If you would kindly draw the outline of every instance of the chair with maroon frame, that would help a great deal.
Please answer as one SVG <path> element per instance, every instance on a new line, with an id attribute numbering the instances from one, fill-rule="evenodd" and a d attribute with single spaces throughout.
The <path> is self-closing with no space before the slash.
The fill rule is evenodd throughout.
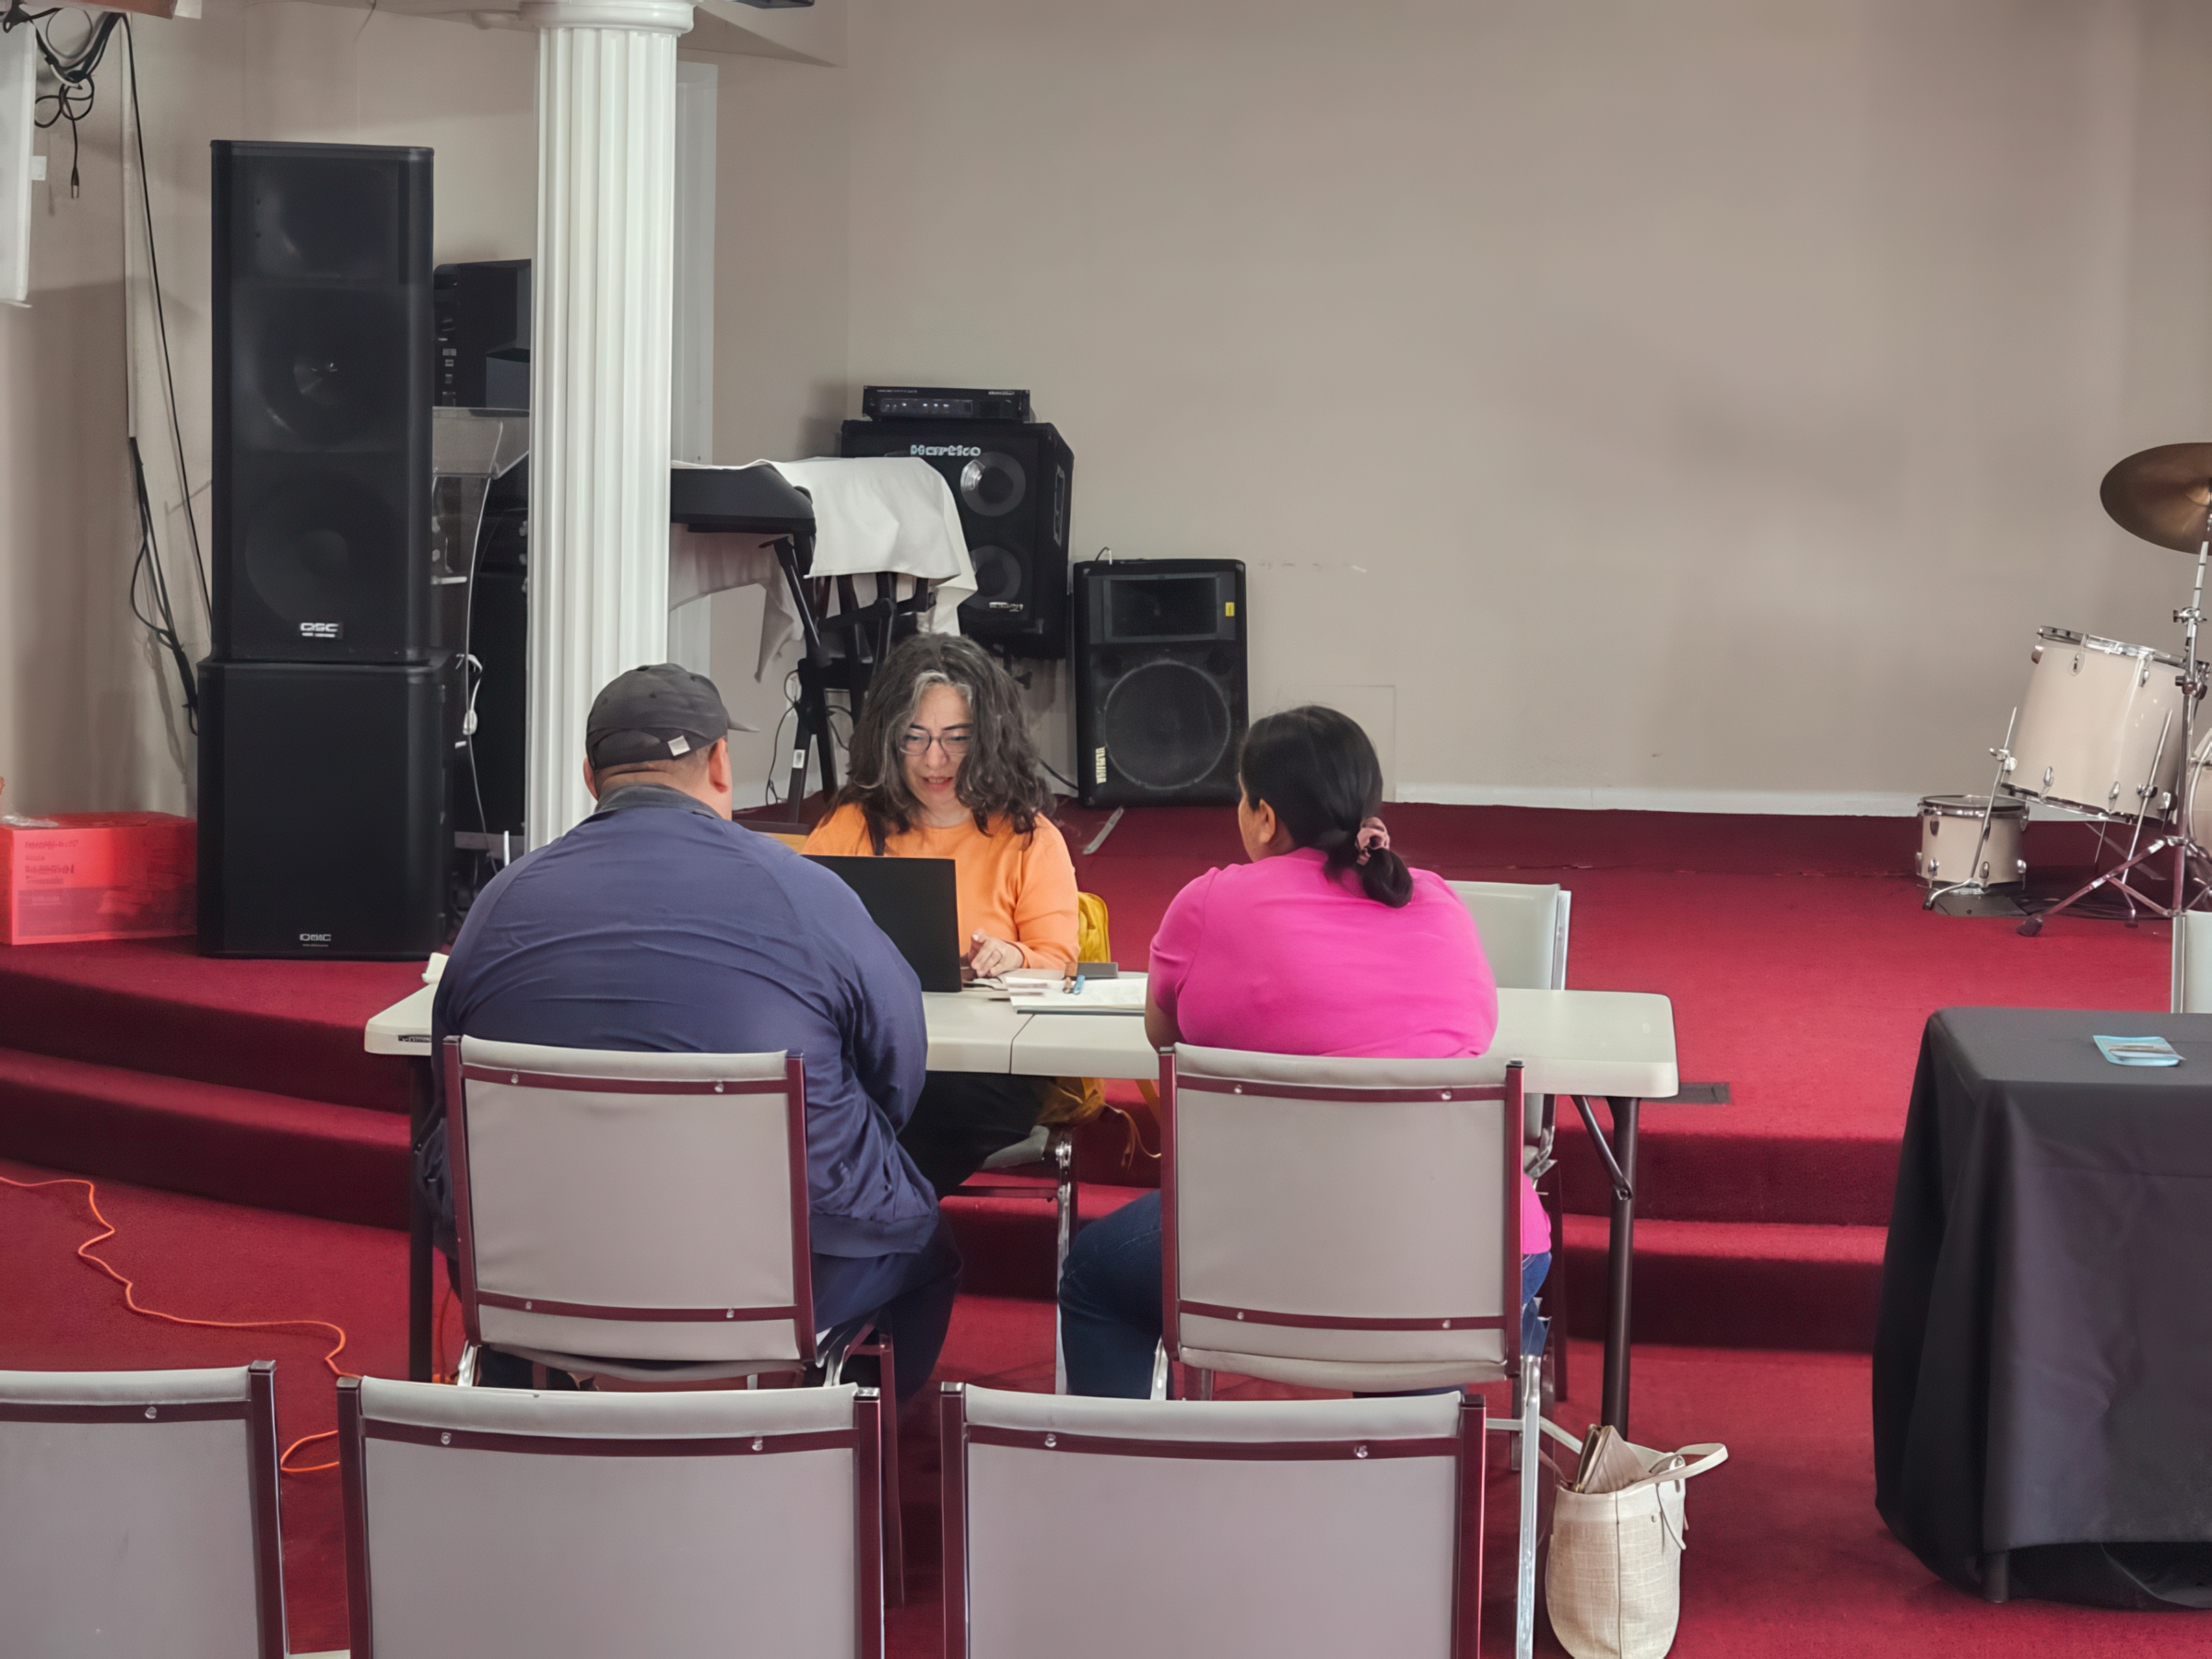
<path id="1" fill-rule="evenodd" d="M 852 1387 L 613 1394 L 453 1388 L 367 1378 L 339 1383 L 338 1438 L 345 1512 L 352 1659 L 514 1654 L 538 1659 L 602 1659 L 614 1654 L 759 1653 L 784 1659 L 879 1659 L 884 1648 L 877 1393 Z"/>
<path id="2" fill-rule="evenodd" d="M 1480 1397 L 1443 1394 L 1393 1399 L 1234 1402 L 1135 1401 L 1027 1394 L 947 1383 L 941 1394 L 945 1657 L 1049 1653 L 1055 1659 L 1124 1659 L 1148 1653 L 1262 1654 L 1273 1659 L 1335 1659 L 1359 1653 L 1477 1659 L 1480 1614 L 1484 1414 Z M 1079 1570 L 1071 1571 L 1070 1540 L 1081 1540 Z"/>
<path id="3" fill-rule="evenodd" d="M 1193 1393 L 1209 1400 L 1218 1371 L 1314 1388 L 1382 1394 L 1506 1382 L 1514 1410 L 1488 1426 L 1518 1437 L 1520 1533 L 1516 1581 L 1516 1655 L 1533 1652 L 1541 1396 L 1538 1365 L 1521 1352 L 1521 1223 L 1524 1109 L 1521 1064 L 1492 1058 L 1416 1060 L 1292 1056 L 1182 1047 L 1161 1053 L 1163 1335 L 1154 1392 L 1164 1393 L 1172 1359 L 1194 1373 Z"/>
<path id="4" fill-rule="evenodd" d="M 284 1659 L 287 1650 L 282 1583 L 273 1361 L 237 1368 L 168 1371 L 0 1371 L 0 1651 L 29 1655 L 94 1653 L 112 1659 L 210 1653 Z"/>
<path id="5" fill-rule="evenodd" d="M 547 1368 L 638 1388 L 691 1385 L 783 1375 L 835 1385 L 854 1356 L 875 1355 L 885 1398 L 897 1399 L 892 1342 L 865 1320 L 819 1333 L 813 1320 L 804 1069 L 799 1056 L 594 1051 L 448 1038 L 444 1057 L 465 1347 L 457 1381 L 472 1385 L 479 1351 L 489 1347 Z M 883 1412 L 888 1590 L 894 1606 L 904 1601 L 895 1409 Z"/>

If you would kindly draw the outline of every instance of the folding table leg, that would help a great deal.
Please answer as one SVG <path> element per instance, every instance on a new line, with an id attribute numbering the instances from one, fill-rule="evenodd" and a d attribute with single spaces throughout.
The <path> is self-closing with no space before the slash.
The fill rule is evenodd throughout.
<path id="1" fill-rule="evenodd" d="M 416 1189 L 412 1156 L 407 1162 L 406 1200 L 409 1220 L 408 1312 L 408 1378 L 417 1382 L 430 1382 L 434 1367 L 433 1336 L 434 1265 L 430 1216 Z M 430 1060 L 411 1056 L 406 1061 L 409 1096 L 410 1153 L 421 1143 L 432 1100 L 434 1084 Z"/>
<path id="2" fill-rule="evenodd" d="M 1607 1098 L 1613 1121 L 1612 1149 L 1623 1181 L 1613 1201 L 1609 1239 L 1607 1314 L 1601 1418 L 1626 1438 L 1629 1430 L 1633 1242 L 1639 1100 L 1628 1097 Z"/>

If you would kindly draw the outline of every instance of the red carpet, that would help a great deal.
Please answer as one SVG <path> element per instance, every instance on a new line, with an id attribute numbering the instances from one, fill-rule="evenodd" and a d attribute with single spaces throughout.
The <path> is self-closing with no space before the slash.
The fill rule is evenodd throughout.
<path id="1" fill-rule="evenodd" d="M 1993 1609 L 1935 1581 L 1882 1528 L 1872 1509 L 1867 1363 L 1861 1356 L 1644 1347 L 1636 1356 L 1634 1430 L 1646 1444 L 1725 1441 L 1732 1461 L 1692 1485 L 1678 1653 L 1684 1659 L 1801 1655 L 2017 1659 L 2175 1653 L 2207 1640 L 2183 1615 L 2110 1613 L 2023 1602 Z M 141 1302 L 181 1313 L 223 1319 L 318 1317 L 345 1325 L 350 1339 L 340 1363 L 390 1374 L 404 1362 L 404 1240 L 386 1230 L 261 1212 L 107 1182 L 100 1204 L 119 1232 L 100 1253 L 138 1281 Z M 203 1331 L 159 1324 L 126 1312 L 118 1287 L 70 1253 L 92 1232 L 80 1189 L 0 1190 L 0 1368 L 226 1366 L 265 1356 L 278 1360 L 278 1421 L 286 1441 L 332 1426 L 334 1399 L 318 1335 Z M 295 1652 L 341 1647 L 347 1641 L 336 1477 L 324 1471 L 284 1480 L 287 1591 Z M 1043 1303 L 966 1296 L 959 1305 L 941 1376 L 1018 1387 L 1050 1386 L 1051 1312 Z M 938 1654 L 935 1450 L 925 1435 L 909 1434 L 905 1463 L 912 1605 L 891 1615 L 891 1653 L 904 1659 Z M 1486 1595 L 1486 1651 L 1510 1652 L 1511 1492 L 1502 1478 L 1492 1488 Z M 49 1172 L 8 1162 L 0 1175 L 36 1181 Z M 1559 1413 L 1571 1428 L 1587 1421 L 1587 1401 Z M 1070 1571 L 1082 1571 L 1085 1543 L 1069 1540 Z M 1593 1353 L 1578 1347 L 1576 1364 L 1587 1376 Z M 311 1444 L 297 1461 L 321 1461 Z"/>
<path id="2" fill-rule="evenodd" d="M 1395 844 L 1411 861 L 1453 877 L 1559 881 L 1575 892 L 1570 983 L 1665 993 L 1674 1000 L 1683 1077 L 1730 1085 L 1732 1105 L 1646 1108 L 1640 1200 L 1638 1332 L 1644 1340 L 1834 1349 L 1865 1347 L 1908 1088 L 1922 1025 L 1934 1008 L 1960 1004 L 2161 1008 L 2167 997 L 2167 930 L 2063 917 L 2032 940 L 2006 922 L 1924 914 L 1909 871 L 1917 832 L 1913 820 L 1726 818 L 1397 805 L 1389 811 Z M 209 961 L 171 942 L 0 948 L 0 1154 L 239 1203 L 394 1228 L 404 1221 L 406 1083 L 402 1063 L 360 1052 L 361 1022 L 419 982 L 409 964 Z M 1124 814 L 1094 854 L 1082 853 L 1108 818 L 1070 806 L 1062 816 L 1085 886 L 1109 901 L 1118 955 L 1138 966 L 1161 909 L 1193 874 L 1241 856 L 1230 811 L 1161 807 Z M 1021 1296 L 1049 1291 L 1046 1210 L 1018 1206 L 958 1218 L 979 1285 Z M 1595 1332 L 1606 1187 L 1571 1112 L 1561 1132 L 1568 1230 L 1571 1316 L 1578 1333 Z M 1157 1175 L 1141 1154 L 1125 1166 L 1126 1125 L 1110 1117 L 1084 1136 L 1078 1168 L 1088 1182 L 1147 1183 Z M 2076 825 L 2035 824 L 2027 853 L 2039 880 L 2085 860 L 2089 845 Z M 1147 1146 L 1158 1142 L 1132 1088 L 1112 1096 L 1138 1112 Z"/>

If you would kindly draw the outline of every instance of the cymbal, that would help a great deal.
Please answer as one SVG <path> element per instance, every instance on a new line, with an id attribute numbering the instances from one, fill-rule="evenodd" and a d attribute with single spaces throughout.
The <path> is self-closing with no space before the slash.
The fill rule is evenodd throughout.
<path id="1" fill-rule="evenodd" d="M 2178 551 L 2195 552 L 2207 537 L 2207 513 L 2212 511 L 2212 443 L 2175 443 L 2145 450 L 2122 460 L 2108 472 L 2100 485 L 2100 500 L 2109 515 L 2124 529 L 2147 541 Z"/>

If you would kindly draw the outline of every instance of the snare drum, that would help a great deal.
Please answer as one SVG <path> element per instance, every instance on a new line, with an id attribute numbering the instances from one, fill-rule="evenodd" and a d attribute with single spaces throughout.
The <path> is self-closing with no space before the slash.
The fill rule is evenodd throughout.
<path id="1" fill-rule="evenodd" d="M 2149 818 L 2163 818 L 2171 809 L 2181 769 L 2182 710 L 2178 660 L 2146 647 L 2055 629 L 2041 629 L 2011 747 L 2014 758 L 2001 789 L 2011 796 L 2055 803 L 2085 813 L 2130 818 L 2142 809 Z"/>
<path id="2" fill-rule="evenodd" d="M 2000 799 L 1988 813 L 1988 834 L 1984 842 L 1982 830 L 1988 797 L 1968 795 L 1923 797 L 1919 806 L 1923 840 L 1915 859 L 1915 874 L 1931 884 L 1977 883 L 1985 888 L 2023 882 L 2027 866 L 2023 855 L 2024 831 L 2028 819 L 2028 804 L 2018 799 Z"/>

